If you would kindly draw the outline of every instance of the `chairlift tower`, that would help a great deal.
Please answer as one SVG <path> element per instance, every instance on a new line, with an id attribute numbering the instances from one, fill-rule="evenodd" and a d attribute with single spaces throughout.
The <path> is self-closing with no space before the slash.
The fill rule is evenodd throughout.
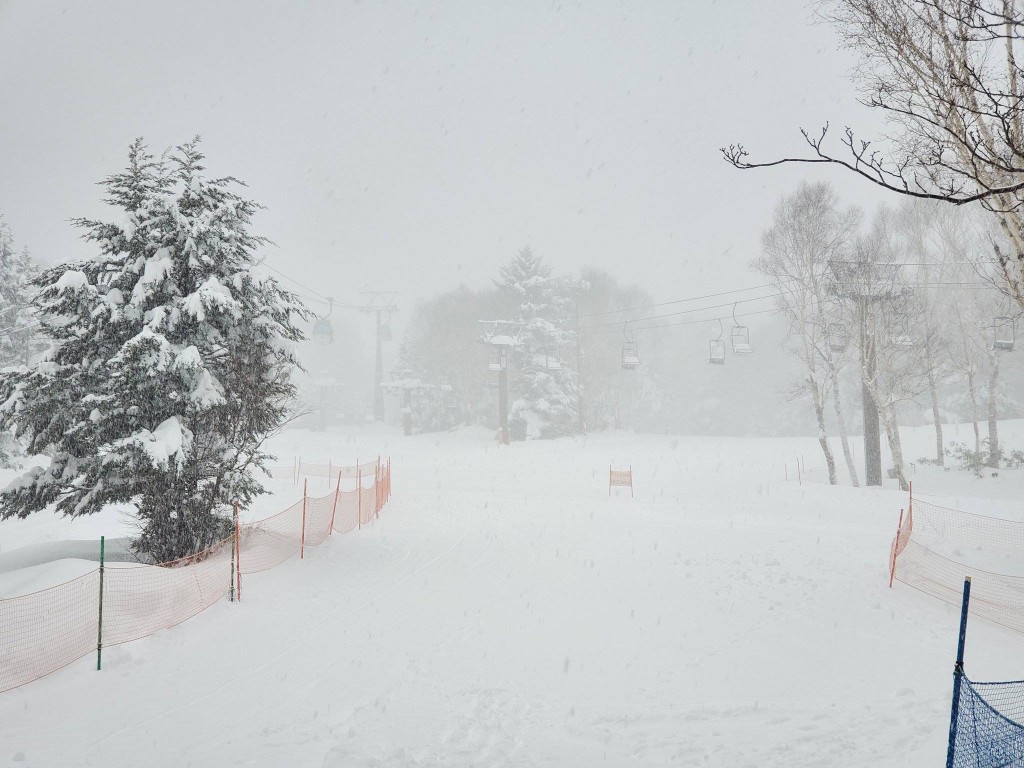
<path id="1" fill-rule="evenodd" d="M 479 320 L 484 329 L 479 341 L 488 345 L 488 370 L 498 373 L 498 413 L 499 443 L 508 445 L 510 441 L 508 419 L 508 365 L 509 351 L 519 347 L 522 342 L 521 337 L 524 326 L 518 322 L 498 320 Z"/>
<path id="2" fill-rule="evenodd" d="M 376 349 L 373 417 L 375 421 L 384 421 L 383 376 L 382 341 L 391 341 L 390 316 L 398 310 L 394 300 L 398 292 L 386 291 L 368 291 L 360 293 L 364 298 L 364 304 L 356 308 L 362 312 L 376 313 Z"/>
<path id="3" fill-rule="evenodd" d="M 852 301 L 856 305 L 860 338 L 861 362 L 864 374 L 862 378 L 862 406 L 864 437 L 865 486 L 882 486 L 880 418 L 876 404 L 866 384 L 864 378 L 873 380 L 876 375 L 876 345 L 878 341 L 873 329 L 868 326 L 868 308 L 897 301 L 905 297 L 911 289 L 901 285 L 898 279 L 900 265 L 863 261 L 830 261 L 829 265 L 832 272 L 831 292 L 837 297 Z"/>

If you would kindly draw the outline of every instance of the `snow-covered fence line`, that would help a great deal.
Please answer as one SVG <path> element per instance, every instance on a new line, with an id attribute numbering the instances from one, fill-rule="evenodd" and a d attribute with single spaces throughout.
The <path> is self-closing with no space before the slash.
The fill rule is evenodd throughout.
<path id="1" fill-rule="evenodd" d="M 235 534 L 194 555 L 176 561 L 154 565 L 107 565 L 59 585 L 29 594 L 0 599 L 0 692 L 32 682 L 102 648 L 139 639 L 187 620 L 229 595 L 242 599 L 243 575 L 268 570 L 297 555 L 304 556 L 305 547 L 319 545 L 334 532 L 347 533 L 375 520 L 391 496 L 391 461 L 379 462 L 357 468 L 337 467 L 334 489 L 324 497 L 310 497 L 305 491 L 301 500 L 269 518 L 236 526 Z M 342 488 L 345 477 L 356 478 L 351 488 Z"/>
<path id="2" fill-rule="evenodd" d="M 898 581 L 957 607 L 961 602 L 964 577 L 972 577 L 973 612 L 991 621 L 1024 633 L 1024 522 L 985 516 L 945 507 L 911 497 L 906 512 L 902 516 L 890 549 L 889 571 L 890 583 Z M 1021 570 L 1020 574 L 999 572 L 1000 568 L 1007 570 Z M 973 563 L 964 562 L 965 553 Z"/>

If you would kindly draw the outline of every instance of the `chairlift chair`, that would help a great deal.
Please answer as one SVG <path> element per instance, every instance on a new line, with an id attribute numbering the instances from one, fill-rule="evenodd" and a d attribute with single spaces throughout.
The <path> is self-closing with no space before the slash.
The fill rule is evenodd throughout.
<path id="1" fill-rule="evenodd" d="M 333 309 L 333 299 L 328 297 L 329 310 L 325 316 L 316 319 L 314 323 L 311 335 L 313 340 L 322 344 L 331 344 L 334 340 L 333 327 L 329 319 Z"/>
<path id="2" fill-rule="evenodd" d="M 622 368 L 629 370 L 635 369 L 640 366 L 640 361 L 636 342 L 630 342 L 628 341 L 623 343 L 622 350 Z"/>
<path id="3" fill-rule="evenodd" d="M 725 353 L 726 349 L 724 340 L 720 339 L 712 339 L 709 343 L 709 355 L 708 362 L 711 364 L 724 365 L 725 361 Z"/>
<path id="4" fill-rule="evenodd" d="M 904 317 L 899 323 L 891 338 L 892 345 L 898 348 L 907 349 L 914 347 L 916 343 L 915 339 L 911 332 L 909 321 Z"/>
<path id="5" fill-rule="evenodd" d="M 1015 327 L 1014 318 L 1007 316 L 999 316 L 994 318 L 993 329 L 993 350 L 1000 351 L 1013 351 L 1015 344 Z"/>
<path id="6" fill-rule="evenodd" d="M 491 345 L 488 350 L 488 369 L 493 372 L 499 372 L 506 368 L 507 360 L 504 348 L 496 345 Z"/>
<path id="7" fill-rule="evenodd" d="M 639 367 L 640 361 L 637 344 L 633 337 L 633 333 L 626 327 L 624 327 L 624 335 L 625 339 L 622 345 L 622 368 L 625 370 L 632 370 Z"/>
<path id="8" fill-rule="evenodd" d="M 748 354 L 753 353 L 754 349 L 749 340 L 749 330 L 746 326 L 736 325 L 731 330 L 731 343 L 733 354 Z"/>
<path id="9" fill-rule="evenodd" d="M 842 352 L 846 350 L 848 343 L 848 336 L 846 328 L 842 325 L 838 323 L 830 323 L 827 328 L 827 335 L 829 348 L 833 351 L 838 352 Z"/>
<path id="10" fill-rule="evenodd" d="M 733 354 L 751 354 L 755 349 L 750 343 L 749 328 L 737 322 L 735 313 L 738 302 L 735 302 L 732 311 L 733 319 L 733 326 L 731 330 L 731 345 Z"/>
<path id="11" fill-rule="evenodd" d="M 392 334 L 390 320 L 382 320 L 380 328 L 381 342 L 390 342 L 392 339 Z"/>
<path id="12" fill-rule="evenodd" d="M 709 353 L 708 364 L 725 365 L 725 342 L 722 337 L 724 333 L 724 326 L 721 319 L 719 319 L 719 329 L 718 336 L 710 340 L 709 345 Z"/>
<path id="13" fill-rule="evenodd" d="M 545 355 L 545 366 L 547 370 L 561 370 L 562 366 L 560 361 L 557 355 Z"/>
<path id="14" fill-rule="evenodd" d="M 895 317 L 894 330 L 891 340 L 892 345 L 898 348 L 907 349 L 915 346 L 916 341 L 912 332 L 910 318 L 904 309 L 898 309 Z"/>

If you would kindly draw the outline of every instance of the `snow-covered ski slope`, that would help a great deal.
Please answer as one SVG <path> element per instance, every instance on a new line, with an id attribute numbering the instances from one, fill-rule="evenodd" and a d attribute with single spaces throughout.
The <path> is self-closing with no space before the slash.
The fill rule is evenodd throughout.
<path id="1" fill-rule="evenodd" d="M 284 433 L 275 446 L 281 458 L 346 462 L 382 454 L 393 458 L 394 496 L 379 520 L 355 535 L 339 536 L 276 569 L 246 579 L 242 604 L 223 602 L 184 624 L 141 641 L 105 650 L 102 673 L 88 657 L 45 679 L 0 695 L 0 766 L 325 766 L 665 766 L 936 766 L 944 760 L 957 611 L 902 585 L 887 589 L 887 555 L 904 493 L 783 481 L 782 463 L 803 453 L 809 466 L 817 462 L 814 439 L 677 438 L 619 433 L 499 448 L 483 429 L 406 438 L 382 430 L 346 434 Z M 939 493 L 951 505 L 1007 515 L 1019 507 L 1024 473 L 1006 471 L 987 479 L 919 469 L 914 491 Z M 1024 637 L 978 619 L 969 628 L 966 665 L 975 679 L 1018 679 L 1024 675 Z M 115 511 L 105 518 L 0 522 L 2 548 L 48 539 L 126 533 L 126 522 Z M 637 498 L 607 496 L 608 465 L 633 465 Z M 295 501 L 296 487 L 283 481 L 255 512 L 266 515 Z M 908 456 L 926 455 L 932 437 L 921 429 L 906 434 Z M 65 575 L 67 562 L 35 567 L 34 584 Z M 1005 424 L 1001 433 L 1008 447 L 1024 446 L 1021 424 Z"/>

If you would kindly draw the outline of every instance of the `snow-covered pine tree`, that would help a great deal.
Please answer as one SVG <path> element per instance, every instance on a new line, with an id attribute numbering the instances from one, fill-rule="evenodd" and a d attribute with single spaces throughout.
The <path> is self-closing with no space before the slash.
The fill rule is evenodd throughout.
<path id="1" fill-rule="evenodd" d="M 28 440 L 29 452 L 52 457 L 48 467 L 31 469 L 0 494 L 0 517 L 23 517 L 52 505 L 70 517 L 94 513 L 112 503 L 131 503 L 137 508 L 141 530 L 135 549 L 161 562 L 208 548 L 227 532 L 229 506 L 237 499 L 243 506 L 264 490 L 254 474 L 269 457 L 263 450 L 264 440 L 286 421 L 295 390 L 289 374 L 298 366 L 291 348 L 302 336 L 293 321 L 309 316 L 296 297 L 256 272 L 255 251 L 268 241 L 250 233 L 251 218 L 259 205 L 234 193 L 237 179 L 205 179 L 197 138 L 168 157 L 155 159 L 139 139 L 130 146 L 128 169 L 105 180 L 106 202 L 122 212 L 118 223 L 80 219 L 75 222 L 99 251 L 96 257 L 47 269 L 38 277 L 35 307 L 54 346 L 41 363 L 4 378 L 7 394 L 0 418 Z"/>
<path id="2" fill-rule="evenodd" d="M 514 305 L 513 316 L 523 327 L 524 346 L 514 356 L 516 374 L 512 380 L 511 402 L 509 413 L 509 432 L 514 439 L 535 438 L 552 438 L 577 433 L 580 429 L 577 374 L 571 367 L 562 364 L 561 350 L 575 339 L 574 332 L 568 328 L 572 302 L 568 281 L 553 276 L 552 268 L 526 246 L 511 262 L 500 269 L 500 280 L 496 283 Z"/>
<path id="3" fill-rule="evenodd" d="M 0 216 L 0 368 L 28 364 L 33 355 L 43 348 L 36 340 L 37 333 L 36 328 L 37 324 L 32 307 L 32 297 L 35 291 L 32 282 L 39 272 L 26 247 L 20 253 L 15 250 L 13 236 L 5 220 Z"/>
<path id="4" fill-rule="evenodd" d="M 7 223 L 0 216 L 0 372 L 26 366 L 45 346 L 38 341 L 38 326 L 31 304 L 34 288 L 31 282 L 39 272 L 26 247 L 18 254 L 15 249 L 13 236 Z M 10 428 L 0 431 L 0 467 L 16 466 L 17 457 L 23 453 L 22 447 Z"/>
<path id="5" fill-rule="evenodd" d="M 406 332 L 400 347 L 397 361 L 391 372 L 392 382 L 386 386 L 399 400 L 403 426 L 407 421 L 412 434 L 417 434 L 442 431 L 455 426 L 459 421 L 459 413 L 450 381 L 435 373 L 434 366 L 430 365 L 423 354 L 423 329 L 412 325 Z"/>

